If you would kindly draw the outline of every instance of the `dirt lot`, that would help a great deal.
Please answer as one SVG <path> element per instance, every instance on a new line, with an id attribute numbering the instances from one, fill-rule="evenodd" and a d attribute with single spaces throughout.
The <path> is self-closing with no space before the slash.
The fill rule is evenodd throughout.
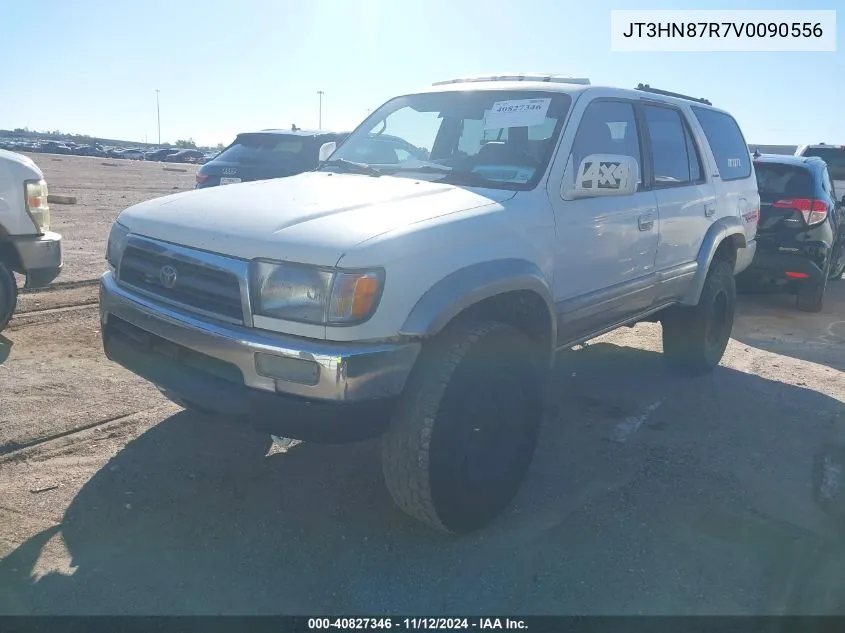
<path id="1" fill-rule="evenodd" d="M 51 204 L 52 229 L 63 235 L 65 254 L 65 266 L 59 279 L 61 283 L 75 282 L 95 279 L 105 268 L 104 256 L 105 241 L 110 226 L 122 210 L 141 201 L 194 188 L 197 166 L 165 163 L 40 154 L 28 154 L 44 172 L 50 193 L 77 197 L 76 205 Z"/>
<path id="2" fill-rule="evenodd" d="M 542 439 L 528 482 L 503 519 L 481 533 L 459 539 L 433 534 L 393 508 L 381 479 L 375 442 L 339 448 L 301 444 L 284 453 L 272 447 L 268 438 L 228 420 L 199 417 L 169 404 L 149 385 L 104 360 L 100 347 L 94 286 L 68 286 L 23 296 L 20 312 L 0 341 L 0 369 L 0 613 L 418 613 L 727 614 L 823 612 L 845 613 L 845 529 L 813 501 L 815 466 L 845 440 L 845 280 L 832 285 L 824 313 L 815 316 L 796 312 L 790 297 L 744 295 L 729 352 L 713 376 L 692 380 L 667 376 L 660 363 L 660 326 L 646 324 L 608 335 L 563 356 L 553 376 Z M 66 282 L 93 279 L 101 270 L 107 226 L 121 208 L 141 199 L 190 187 L 192 174 L 163 172 L 160 165 L 126 164 L 108 169 L 92 159 L 64 157 L 59 163 L 38 155 L 54 192 L 78 195 L 80 205 L 55 208 L 56 226 L 68 239 Z"/>

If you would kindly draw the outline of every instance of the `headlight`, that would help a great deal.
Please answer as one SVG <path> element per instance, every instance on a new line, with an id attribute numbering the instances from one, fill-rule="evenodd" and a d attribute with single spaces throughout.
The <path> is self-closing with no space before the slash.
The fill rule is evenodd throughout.
<path id="1" fill-rule="evenodd" d="M 27 181 L 25 184 L 25 193 L 26 209 L 33 221 L 39 233 L 44 233 L 49 230 L 50 218 L 50 211 L 48 203 L 48 191 L 46 181 L 42 179 L 38 181 Z"/>
<path id="2" fill-rule="evenodd" d="M 117 269 L 121 257 L 126 245 L 129 232 L 128 228 L 116 221 L 112 226 L 108 239 L 106 253 L 106 259 L 112 268 Z"/>
<path id="3" fill-rule="evenodd" d="M 365 321 L 373 314 L 380 298 L 384 277 L 383 271 L 340 271 L 296 264 L 255 261 L 252 268 L 252 292 L 255 313 L 262 316 L 318 324 L 349 324 Z"/>

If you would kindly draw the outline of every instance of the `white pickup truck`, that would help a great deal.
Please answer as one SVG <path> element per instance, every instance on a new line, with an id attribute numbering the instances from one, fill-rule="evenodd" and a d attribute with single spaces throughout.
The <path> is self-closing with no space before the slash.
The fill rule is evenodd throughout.
<path id="1" fill-rule="evenodd" d="M 517 492 L 533 456 L 541 417 L 544 374 L 559 351 L 613 329 L 645 320 L 662 321 L 664 355 L 671 369 L 693 375 L 709 372 L 720 362 L 732 330 L 735 300 L 734 278 L 753 258 L 760 200 L 747 144 L 732 116 L 706 101 L 651 88 L 624 89 L 592 86 L 588 80 L 553 76 L 508 76 L 450 81 L 390 100 L 374 112 L 336 149 L 327 143 L 317 170 L 290 177 L 186 192 L 144 202 L 121 213 L 110 234 L 99 303 L 106 356 L 157 385 L 168 397 L 188 408 L 246 421 L 278 436 L 336 443 L 382 434 L 382 469 L 391 495 L 404 512 L 436 528 L 454 533 L 479 528 L 502 511 Z M 421 150 L 410 152 L 377 141 L 383 133 Z"/>
<path id="2" fill-rule="evenodd" d="M 45 287 L 59 275 L 62 265 L 61 235 L 49 231 L 50 214 L 47 186 L 41 171 L 33 161 L 24 155 L 0 149 L 0 332 L 6 326 L 13 315 L 17 302 L 18 291 L 14 271 L 26 276 L 26 288 Z"/>

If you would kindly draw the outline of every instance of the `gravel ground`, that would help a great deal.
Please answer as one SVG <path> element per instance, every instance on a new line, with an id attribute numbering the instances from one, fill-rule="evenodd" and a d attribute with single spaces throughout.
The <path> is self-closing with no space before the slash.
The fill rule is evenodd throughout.
<path id="1" fill-rule="evenodd" d="M 537 456 L 522 493 L 498 523 L 463 539 L 440 536 L 416 524 L 393 507 L 381 478 L 375 441 L 337 448 L 303 444 L 284 452 L 274 448 L 268 438 L 230 420 L 188 414 L 165 400 L 150 385 L 105 360 L 100 349 L 95 287 L 81 284 L 23 296 L 20 311 L 0 343 L 0 613 L 237 614 L 262 613 L 697 614 L 845 613 L 845 545 L 841 523 L 814 500 L 814 477 L 820 457 L 837 450 L 845 436 L 845 281 L 833 283 L 824 312 L 815 316 L 797 312 L 790 297 L 743 295 L 732 341 L 722 365 L 710 376 L 692 380 L 667 375 L 660 362 L 660 326 L 646 323 L 610 334 L 562 357 L 551 378 L 547 413 Z M 55 209 L 60 228 L 79 249 L 67 249 L 67 279 L 82 280 L 99 274 L 108 222 L 131 202 L 189 185 L 187 174 L 162 176 L 159 165 L 130 164 L 75 174 L 66 158 L 46 166 L 53 191 L 80 196 L 80 205 Z M 98 203 L 94 197 L 101 172 L 115 185 Z M 87 182 L 91 189 L 71 188 L 69 182 Z M 143 184 L 143 174 L 154 176 L 157 184 Z"/>
<path id="2" fill-rule="evenodd" d="M 27 154 L 43 170 L 50 194 L 68 195 L 77 197 L 76 205 L 51 204 L 51 229 L 62 234 L 65 265 L 57 282 L 63 283 L 94 279 L 105 270 L 104 249 L 109 229 L 119 213 L 125 208 L 148 199 L 194 188 L 197 166 L 165 163 L 43 154 Z M 168 171 L 172 169 L 185 171 Z"/>

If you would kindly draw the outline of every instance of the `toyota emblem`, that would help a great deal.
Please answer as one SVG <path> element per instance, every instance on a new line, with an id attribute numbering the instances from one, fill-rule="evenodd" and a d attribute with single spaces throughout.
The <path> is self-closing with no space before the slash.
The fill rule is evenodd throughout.
<path id="1" fill-rule="evenodd" d="M 162 286 L 168 289 L 172 289 L 176 285 L 177 277 L 177 271 L 172 265 L 165 265 L 160 269 L 159 276 L 159 280 Z"/>

